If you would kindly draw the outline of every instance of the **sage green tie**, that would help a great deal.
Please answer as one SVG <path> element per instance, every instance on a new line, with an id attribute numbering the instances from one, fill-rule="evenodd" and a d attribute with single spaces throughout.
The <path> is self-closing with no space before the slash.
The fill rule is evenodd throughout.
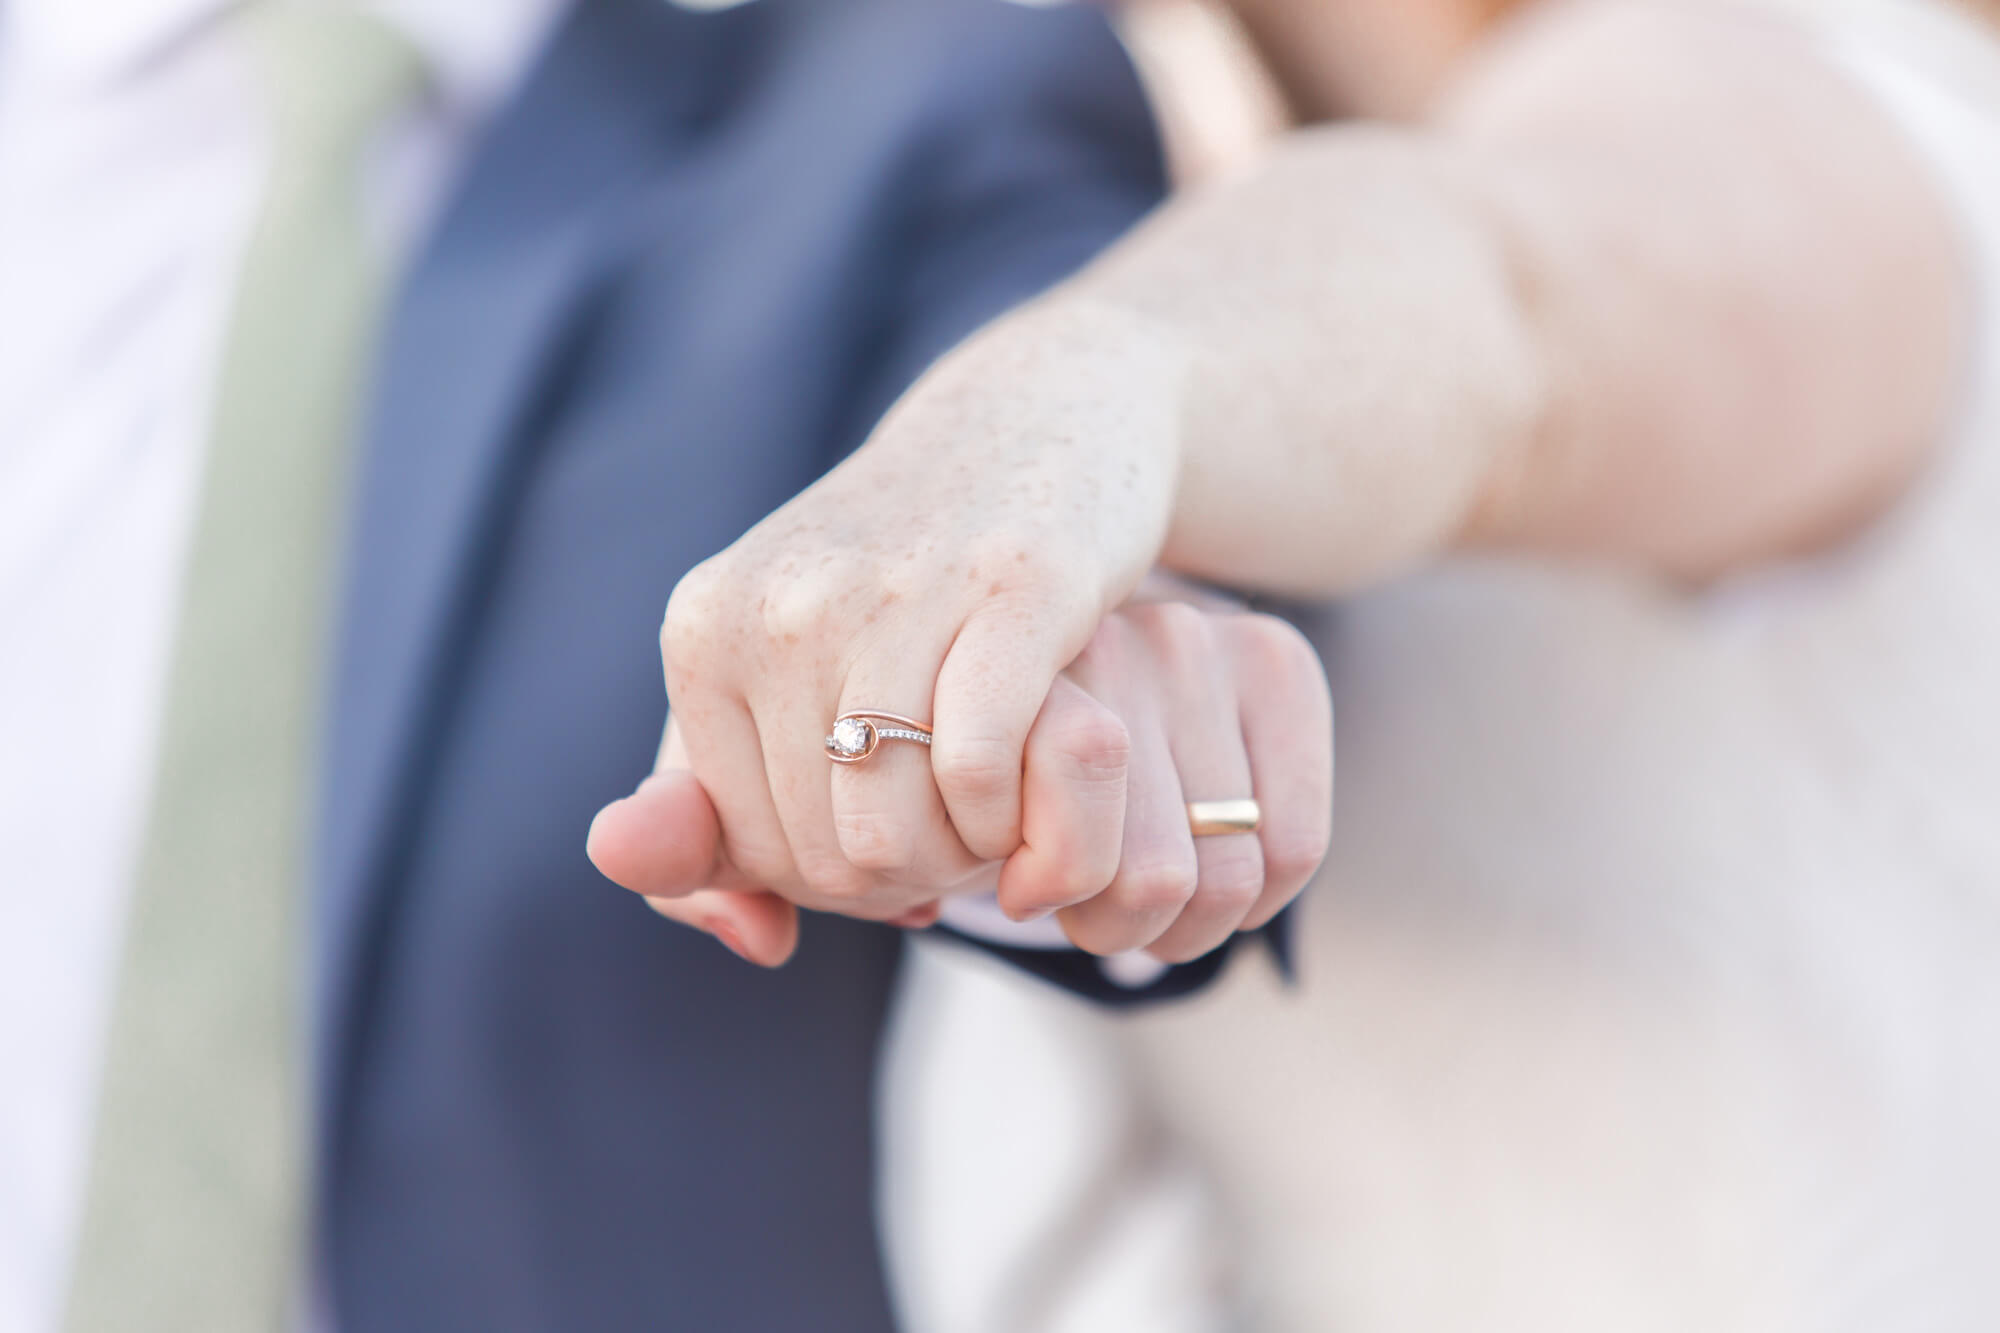
<path id="1" fill-rule="evenodd" d="M 379 281 L 369 257 L 360 186 L 368 132 L 420 85 L 414 51 L 380 22 L 345 7 L 267 4 L 245 15 L 273 105 L 274 142 L 266 196 L 246 253 L 228 333 L 165 701 L 157 770 L 108 1036 L 89 1179 L 64 1325 L 77 1333 L 276 1333 L 297 1315 L 305 1190 L 301 920 L 312 763 L 338 524 L 354 413 Z"/>

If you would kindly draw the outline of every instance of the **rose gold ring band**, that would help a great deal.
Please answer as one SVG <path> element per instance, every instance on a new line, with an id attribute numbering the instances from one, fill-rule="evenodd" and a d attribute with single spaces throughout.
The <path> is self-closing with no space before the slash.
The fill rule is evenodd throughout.
<path id="1" fill-rule="evenodd" d="M 928 746 L 932 743 L 932 732 L 928 725 L 902 715 L 876 710 L 854 710 L 840 715 L 824 742 L 826 753 L 833 762 L 846 765 L 859 764 L 870 758 L 883 741 L 898 740 Z"/>
<path id="2" fill-rule="evenodd" d="M 1261 808 L 1256 800 L 1239 799 L 1189 803 L 1186 807 L 1193 837 L 1204 837 L 1257 832 L 1261 825 Z"/>

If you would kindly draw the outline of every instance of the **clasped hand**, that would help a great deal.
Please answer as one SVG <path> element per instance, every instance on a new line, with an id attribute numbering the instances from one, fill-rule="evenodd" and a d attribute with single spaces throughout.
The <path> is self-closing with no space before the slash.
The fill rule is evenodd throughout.
<path id="1" fill-rule="evenodd" d="M 776 966 L 794 949 L 797 907 L 914 926 L 934 921 L 940 898 L 989 890 L 1017 921 L 1054 914 L 1076 946 L 1101 955 L 1143 947 L 1165 962 L 1187 961 L 1270 919 L 1298 893 L 1326 853 L 1331 807 L 1331 713 L 1324 677 L 1313 649 L 1284 621 L 1218 604 L 1129 598 L 1163 544 L 1174 479 L 1143 414 L 1071 400 L 993 394 L 986 386 L 1007 382 L 974 346 L 922 383 L 854 457 L 682 581 L 670 602 L 661 638 L 672 720 L 655 774 L 595 821 L 589 851 L 600 870 L 671 917 L 710 932 L 751 961 Z M 875 708 L 930 721 L 934 745 L 886 744 L 861 765 L 831 764 L 823 743 L 834 717 Z M 1258 833 L 1193 838 L 1186 804 L 1255 795 L 1264 814 Z"/>

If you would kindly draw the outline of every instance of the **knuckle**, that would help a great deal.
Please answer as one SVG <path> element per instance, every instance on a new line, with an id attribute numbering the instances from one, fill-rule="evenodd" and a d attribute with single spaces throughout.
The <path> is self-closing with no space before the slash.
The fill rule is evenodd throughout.
<path id="1" fill-rule="evenodd" d="M 1199 894 L 1218 915 L 1229 914 L 1241 915 L 1254 905 L 1263 892 L 1266 869 L 1261 856 L 1253 854 L 1231 854 L 1204 868 L 1200 878 Z"/>
<path id="2" fill-rule="evenodd" d="M 1320 670 L 1318 655 L 1310 641 L 1298 628 L 1280 617 L 1264 614 L 1249 614 L 1232 618 L 1230 632 L 1237 642 L 1240 658 L 1258 673 L 1287 681 L 1316 678 Z"/>
<path id="3" fill-rule="evenodd" d="M 834 622 L 844 602 L 840 594 L 824 579 L 800 577 L 783 581 L 765 589 L 757 602 L 760 627 L 765 639 L 787 644 L 818 637 Z"/>
<path id="4" fill-rule="evenodd" d="M 1051 739 L 1052 748 L 1066 760 L 1078 781 L 1091 785 L 1106 785 L 1123 782 L 1129 766 L 1132 745 L 1129 730 L 1121 719 L 1107 711 L 1094 711 L 1065 719 Z"/>
<path id="5" fill-rule="evenodd" d="M 1158 603 L 1141 608 L 1137 632 L 1150 671 L 1158 676 L 1173 697 L 1214 697 L 1220 683 L 1229 674 L 1226 657 L 1220 651 L 1212 616 L 1188 604 L 1177 603 Z"/>
<path id="6" fill-rule="evenodd" d="M 1213 641 L 1212 617 L 1186 602 L 1165 601 L 1150 604 L 1138 610 L 1141 622 L 1157 653 L 1165 660 L 1176 663 L 1205 660 L 1212 649 Z"/>
<path id="7" fill-rule="evenodd" d="M 934 740 L 932 762 L 934 779 L 947 801 L 981 803 L 1001 798 L 1020 780 L 1021 757 L 1018 749 L 1004 741 L 990 738 L 966 738 L 950 739 L 939 737 Z"/>
<path id="8" fill-rule="evenodd" d="M 1330 850 L 1330 819 L 1317 819 L 1307 826 L 1289 829 L 1267 831 L 1263 840 L 1263 857 L 1267 872 L 1274 882 L 1285 885 L 1302 884 L 1313 876 L 1324 862 Z"/>
<path id="9" fill-rule="evenodd" d="M 1058 854 L 1032 854 L 1009 864 L 1001 879 L 1000 894 L 1004 904 L 1018 911 L 1042 911 L 1073 907 L 1095 901 L 1111 883 L 1116 867 L 1089 858 Z"/>
<path id="10" fill-rule="evenodd" d="M 1105 890 L 1111 881 L 1114 870 L 1079 858 L 1066 860 L 1054 870 L 1050 887 L 1052 902 L 1073 903 L 1089 900 Z"/>
<path id="11" fill-rule="evenodd" d="M 1140 929 L 1132 914 L 1115 909 L 1105 900 L 1094 900 L 1068 909 L 1060 916 L 1064 932 L 1075 947 L 1087 953 L 1103 956 L 1115 954 L 1145 944 L 1147 932 Z"/>
<path id="12" fill-rule="evenodd" d="M 1180 909 L 1192 898 L 1198 883 L 1198 868 L 1191 860 L 1184 862 L 1176 860 L 1148 864 L 1121 870 L 1113 887 L 1114 898 L 1122 909 L 1135 915 L 1150 916 Z"/>
<path id="13" fill-rule="evenodd" d="M 664 616 L 660 635 L 663 654 L 670 663 L 689 659 L 712 639 L 720 619 L 720 609 L 726 600 L 720 590 L 725 577 L 718 557 L 702 563 L 684 575 L 671 594 Z"/>
<path id="14" fill-rule="evenodd" d="M 734 652 L 752 662 L 762 659 L 759 650 L 771 644 L 831 648 L 852 637 L 856 625 L 872 623 L 894 596 L 884 591 L 880 577 L 849 553 L 833 553 L 808 568 L 795 561 L 775 563 L 754 552 L 739 555 L 733 547 L 687 572 L 670 597 L 661 631 L 662 649 L 669 663 L 696 663 L 718 652 Z"/>
<path id="15" fill-rule="evenodd" d="M 904 818 L 878 811 L 836 813 L 835 824 L 839 843 L 850 865 L 863 871 L 878 874 L 894 874 L 908 871 L 916 862 L 916 835 Z"/>

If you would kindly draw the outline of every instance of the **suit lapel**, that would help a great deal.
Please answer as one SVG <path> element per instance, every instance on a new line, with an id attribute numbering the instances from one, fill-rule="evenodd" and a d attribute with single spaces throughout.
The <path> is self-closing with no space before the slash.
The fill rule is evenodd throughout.
<path id="1" fill-rule="evenodd" d="M 410 272 L 385 330 L 356 482 L 322 775 L 314 921 L 316 1093 L 324 1131 L 335 1129 L 339 1080 L 362 1025 L 367 977 L 389 890 L 409 847 L 441 707 L 483 578 L 503 533 L 514 477 L 534 447 L 532 424 L 555 384 L 557 363 L 631 245 L 633 203 L 670 176 L 702 107 L 729 16 L 696 16 L 652 0 L 588 0 L 573 10 L 514 102 L 491 127 L 423 256 Z"/>

